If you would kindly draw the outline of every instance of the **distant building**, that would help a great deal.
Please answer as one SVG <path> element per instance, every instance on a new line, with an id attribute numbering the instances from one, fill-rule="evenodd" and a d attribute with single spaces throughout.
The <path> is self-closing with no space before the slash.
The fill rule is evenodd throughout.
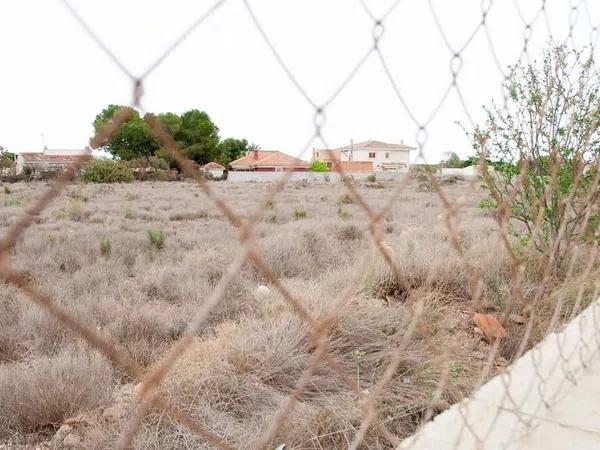
<path id="1" fill-rule="evenodd" d="M 225 171 L 225 167 L 215 162 L 210 162 L 200 167 L 201 171 L 214 177 L 220 177 L 222 176 L 224 171 Z"/>
<path id="2" fill-rule="evenodd" d="M 301 172 L 307 170 L 309 165 L 307 162 L 279 151 L 255 150 L 251 150 L 248 154 L 230 163 L 231 170 L 236 171 L 246 171 L 269 172 L 288 171 Z"/>
<path id="3" fill-rule="evenodd" d="M 56 171 L 79 165 L 92 160 L 92 149 L 87 147 L 84 149 L 50 149 L 46 148 L 41 152 L 22 153 L 17 156 L 16 165 L 16 170 L 17 174 L 22 174 L 26 167 L 30 168 L 33 173 Z"/>
<path id="4" fill-rule="evenodd" d="M 335 149 L 313 149 L 312 161 L 319 160 L 325 162 L 334 171 L 334 163 L 337 159 L 342 162 L 370 162 L 372 165 L 372 171 L 390 171 L 407 172 L 410 164 L 410 152 L 417 148 L 405 145 L 403 141 L 399 144 L 391 143 L 387 143 L 380 141 L 371 140 L 362 142 Z M 361 166 L 363 171 L 365 166 Z"/>

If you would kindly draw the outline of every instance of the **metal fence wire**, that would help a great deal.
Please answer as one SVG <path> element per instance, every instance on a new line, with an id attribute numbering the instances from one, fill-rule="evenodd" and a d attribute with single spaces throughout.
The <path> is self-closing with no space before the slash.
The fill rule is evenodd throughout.
<path id="1" fill-rule="evenodd" d="M 296 382 L 295 389 L 281 404 L 252 446 L 261 449 L 276 448 L 278 433 L 298 404 L 318 367 L 325 364 L 344 384 L 364 415 L 347 445 L 350 449 L 365 448 L 364 440 L 370 429 L 377 429 L 386 439 L 385 446 L 397 447 L 406 436 L 400 436 L 383 420 L 381 408 L 388 384 L 398 382 L 395 376 L 422 317 L 424 300 L 421 292 L 406 281 L 394 253 L 384 240 L 381 223 L 413 176 L 407 176 L 379 211 L 373 208 L 360 192 L 353 178 L 341 175 L 348 193 L 365 213 L 373 247 L 380 254 L 397 282 L 416 299 L 408 312 L 410 317 L 391 357 L 369 391 L 361 390 L 352 375 L 329 349 L 332 331 L 340 319 L 340 313 L 359 287 L 360 279 L 350 280 L 345 290 L 331 300 L 328 314 L 317 315 L 305 306 L 295 291 L 284 283 L 261 257 L 255 233 L 257 222 L 291 177 L 290 171 L 271 186 L 255 212 L 249 215 L 241 215 L 219 195 L 219 184 L 206 181 L 153 114 L 145 111 L 143 103 L 145 83 L 160 64 L 168 64 L 170 54 L 228 0 L 217 1 L 180 34 L 141 74 L 135 74 L 115 54 L 69 1 L 62 0 L 64 7 L 108 56 L 116 68 L 128 76 L 132 87 L 131 106 L 120 110 L 91 140 L 94 147 L 101 147 L 135 110 L 143 112 L 154 136 L 168 152 L 184 174 L 195 181 L 200 189 L 239 234 L 238 251 L 210 295 L 190 321 L 185 332 L 161 360 L 146 371 L 116 345 L 83 323 L 11 265 L 11 250 L 29 229 L 35 234 L 35 220 L 66 187 L 77 179 L 77 168 L 61 173 L 48 190 L 25 209 L 0 242 L 0 271 L 5 281 L 16 286 L 32 301 L 44 309 L 51 318 L 71 330 L 139 382 L 136 408 L 115 447 L 128 448 L 135 444 L 136 434 L 150 411 L 159 410 L 204 439 L 209 446 L 229 450 L 235 446 L 216 431 L 165 399 L 160 386 L 226 294 L 227 289 L 245 264 L 252 263 L 281 295 L 291 310 L 309 324 L 313 346 L 309 362 Z M 414 125 L 419 162 L 427 162 L 428 137 L 432 122 L 447 103 L 453 102 L 462 109 L 471 125 L 475 124 L 464 97 L 461 72 L 471 46 L 476 38 L 483 34 L 498 71 L 505 81 L 511 76 L 510 70 L 501 63 L 490 29 L 497 0 L 481 0 L 480 18 L 464 42 L 451 42 L 444 25 L 453 18 L 440 16 L 435 0 L 428 0 L 429 11 L 435 27 L 448 50 L 448 60 L 438 62 L 440 71 L 449 71 L 450 81 L 436 105 L 425 115 L 417 115 L 404 96 L 406 88 L 396 78 L 381 44 L 386 37 L 386 30 L 394 27 L 394 18 L 402 14 L 403 1 L 395 1 L 381 14 L 375 14 L 366 0 L 359 1 L 372 23 L 371 45 L 366 53 L 359 55 L 355 65 L 324 100 L 315 98 L 296 76 L 277 46 L 277 37 L 268 33 L 250 0 L 241 0 L 239 7 L 245 9 L 264 43 L 297 92 L 312 108 L 314 126 L 302 153 L 318 138 L 326 143 L 324 128 L 327 111 L 368 61 L 375 59 L 402 107 Z M 566 386 L 577 383 L 578 375 L 597 354 L 600 347 L 600 327 L 593 315 L 592 336 L 582 335 L 577 368 L 572 365 L 573 349 L 563 347 L 561 337 L 556 338 L 559 352 L 553 362 L 553 374 L 561 373 L 561 383 L 550 386 L 548 372 L 541 369 L 541 355 L 534 350 L 528 354 L 534 369 L 531 380 L 515 379 L 508 370 L 500 376 L 505 389 L 504 408 L 497 408 L 496 419 L 508 408 L 526 430 L 532 423 L 532 414 L 511 395 L 511 385 L 522 384 L 539 393 L 543 401 L 540 408 L 551 408 L 558 392 Z M 509 304 L 523 300 L 522 283 L 530 259 L 537 259 L 544 279 L 530 301 L 517 354 L 522 355 L 537 342 L 532 333 L 537 308 L 547 295 L 544 287 L 552 275 L 553 262 L 558 256 L 559 244 L 549 246 L 541 253 L 531 242 L 517 252 L 507 226 L 510 214 L 509 201 L 525 189 L 523 170 L 516 177 L 514 191 L 497 205 L 498 240 L 511 258 L 512 283 Z M 536 0 L 538 7 L 534 15 L 525 16 L 520 8 L 524 2 L 515 0 L 513 4 L 521 23 L 510 24 L 512 32 L 522 34 L 522 47 L 517 64 L 534 58 L 529 47 L 534 32 L 575 47 L 586 44 L 595 54 L 599 36 L 600 17 L 594 16 L 591 2 L 586 0 L 562 2 L 563 14 L 569 18 L 567 36 L 559 36 L 552 30 L 547 0 Z M 430 183 L 442 202 L 449 241 L 469 275 L 470 315 L 480 312 L 487 268 L 474 265 L 464 248 L 459 231 L 463 202 L 451 200 L 436 176 L 429 173 Z M 486 433 L 473 426 L 468 403 L 460 403 L 458 407 L 462 420 L 462 429 L 453 447 L 462 449 L 466 438 L 484 449 L 497 419 L 492 420 Z M 592 279 L 597 265 L 596 242 L 571 241 L 572 254 L 568 271 L 583 264 L 583 274 Z M 547 333 L 555 331 L 559 323 L 578 314 L 592 295 L 583 288 L 576 293 L 573 309 L 565 311 L 564 300 L 557 302 Z M 444 393 L 449 381 L 449 369 L 440 375 L 435 392 L 407 448 L 419 445 L 419 428 L 439 412 L 436 400 Z M 484 384 L 498 362 L 499 338 L 492 344 L 475 390 Z M 592 215 L 597 198 L 586 198 L 586 220 Z M 466 189 L 473 191 L 479 188 L 479 180 L 470 183 Z M 567 227 L 568 218 L 564 217 L 558 234 Z M 540 221 L 536 221 L 532 234 L 540 231 Z M 577 36 L 588 35 L 586 42 L 577 42 Z M 503 90 L 505 108 L 510 93 Z M 439 354 L 440 359 L 450 360 L 451 355 Z M 540 204 L 538 214 L 544 214 L 544 205 Z M 434 277 L 429 275 L 424 283 L 431 283 Z M 508 320 L 510 308 L 500 322 Z M 591 182 L 598 184 L 597 175 Z"/>

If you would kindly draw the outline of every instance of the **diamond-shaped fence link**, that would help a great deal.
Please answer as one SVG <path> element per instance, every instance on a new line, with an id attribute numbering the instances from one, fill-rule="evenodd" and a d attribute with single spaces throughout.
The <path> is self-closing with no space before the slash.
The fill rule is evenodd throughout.
<path id="1" fill-rule="evenodd" d="M 28 278 L 10 267 L 11 252 L 19 239 L 26 239 L 25 232 L 35 233 L 35 220 L 78 174 L 78 167 L 57 176 L 51 187 L 22 212 L 0 242 L 0 274 L 5 281 L 16 286 L 52 318 L 73 331 L 139 382 L 137 393 L 140 400 L 115 446 L 126 449 L 135 444 L 136 435 L 150 411 L 159 410 L 201 437 L 210 446 L 227 450 L 236 446 L 186 411 L 169 403 L 161 391 L 161 384 L 190 346 L 205 322 L 227 294 L 228 287 L 246 264 L 251 263 L 281 296 L 292 311 L 310 326 L 311 356 L 293 390 L 279 406 L 269 421 L 269 426 L 257 433 L 252 448 L 274 448 L 278 434 L 300 402 L 316 371 L 323 366 L 346 387 L 349 395 L 362 411 L 362 421 L 351 425 L 347 448 L 364 448 L 366 435 L 374 429 L 385 439 L 377 445 L 396 448 L 406 436 L 398 434 L 386 420 L 380 407 L 385 400 L 387 386 L 398 382 L 399 367 L 422 322 L 427 288 L 435 283 L 435 267 L 430 267 L 420 287 L 413 287 L 404 274 L 402 264 L 384 239 L 382 222 L 402 192 L 415 177 L 409 172 L 380 210 L 370 205 L 351 175 L 344 172 L 339 160 L 334 162 L 347 192 L 364 213 L 374 252 L 382 258 L 394 279 L 411 300 L 406 320 L 388 360 L 382 362 L 380 376 L 364 391 L 330 348 L 332 334 L 343 310 L 361 286 L 361 277 L 349 280 L 347 288 L 331 301 L 327 314 L 316 315 L 261 257 L 255 229 L 267 207 L 292 178 L 292 172 L 287 172 L 269 188 L 256 211 L 245 217 L 220 196 L 217 185 L 205 180 L 152 113 L 143 116 L 157 141 L 165 148 L 183 173 L 193 181 L 238 233 L 240 247 L 212 292 L 189 322 L 183 335 L 162 358 L 145 371 L 115 345 L 60 306 L 58 302 L 38 289 Z M 403 92 L 407 89 L 397 79 L 381 45 L 387 29 L 393 28 L 395 14 L 402 14 L 402 1 L 393 2 L 381 15 L 375 14 L 367 1 L 359 0 L 372 25 L 371 46 L 324 100 L 316 100 L 286 62 L 285 56 L 277 48 L 277 36 L 270 35 L 264 27 L 250 0 L 242 0 L 243 7 L 277 63 L 301 96 L 312 107 L 314 129 L 301 153 L 305 154 L 313 140 L 325 141 L 326 112 L 369 60 L 377 60 L 400 105 L 414 125 L 419 162 L 427 163 L 427 145 L 432 123 L 444 106 L 453 100 L 463 112 L 471 128 L 477 126 L 464 95 L 461 74 L 474 41 L 483 34 L 496 69 L 506 83 L 515 71 L 501 62 L 490 28 L 498 0 L 481 0 L 480 18 L 463 42 L 453 42 L 444 28 L 449 18 L 440 15 L 436 1 L 427 0 L 431 19 L 449 54 L 448 62 L 440 62 L 441 70 L 448 71 L 450 82 L 433 108 L 422 116 L 416 115 Z M 567 242 L 570 252 L 564 253 L 562 246 L 565 241 L 575 189 L 552 206 L 563 211 L 556 237 L 540 252 L 533 239 L 516 248 L 510 229 L 511 205 L 522 196 L 536 193 L 528 180 L 526 164 L 514 176 L 506 197 L 496 199 L 497 238 L 510 260 L 511 283 L 506 307 L 500 318 L 500 324 L 509 321 L 515 305 L 526 303 L 527 317 L 522 317 L 524 331 L 515 347 L 517 358 L 532 348 L 543 336 L 532 336 L 538 310 L 549 294 L 547 287 L 554 272 L 556 259 L 567 255 L 567 277 L 579 277 L 581 283 L 574 299 L 559 297 L 543 334 L 551 334 L 565 318 L 572 319 L 598 294 L 596 239 L 586 243 L 580 238 Z M 469 403 L 460 402 L 456 408 L 463 424 L 453 448 L 463 448 L 466 437 L 484 449 L 502 414 L 509 410 L 527 430 L 540 408 L 550 408 L 565 385 L 576 384 L 579 374 L 598 353 L 600 346 L 600 320 L 593 313 L 591 323 L 586 323 L 596 331 L 578 347 L 567 346 L 560 334 L 554 335 L 559 351 L 551 370 L 563 373 L 560 384 L 551 386 L 543 353 L 533 349 L 523 357 L 530 358 L 533 372 L 530 380 L 515 379 L 509 371 L 499 370 L 500 335 L 492 341 L 473 392 L 484 384 L 497 372 L 504 387 L 504 398 L 486 430 L 474 426 Z M 529 43 L 535 32 L 574 47 L 587 43 L 593 55 L 597 48 L 599 20 L 588 0 L 570 1 L 562 13 L 568 17 L 568 33 L 560 39 L 552 28 L 548 2 L 541 0 L 533 13 L 526 16 L 521 7 L 523 2 L 514 0 L 514 7 L 521 26 L 522 46 L 515 64 L 533 60 Z M 167 63 L 170 54 L 227 1 L 217 1 L 188 27 L 139 75 L 134 74 L 112 51 L 69 1 L 63 0 L 63 4 L 85 31 L 132 82 L 131 108 L 122 108 L 90 141 L 93 147 L 102 147 L 136 109 L 143 111 L 144 84 L 158 66 Z M 452 200 L 435 173 L 424 173 L 443 206 L 448 241 L 460 259 L 469 279 L 468 288 L 470 304 L 464 306 L 468 317 L 482 311 L 487 272 L 493 263 L 492 257 L 480 265 L 471 260 L 460 233 L 463 199 Z M 419 412 L 411 447 L 419 446 L 419 428 L 440 411 L 439 401 L 450 387 L 449 350 L 443 350 L 434 355 L 441 370 L 427 405 Z M 578 199 L 584 218 L 578 227 L 597 226 L 595 189 L 589 189 L 590 195 Z M 512 393 L 514 384 L 527 385 L 527 391 L 536 391 L 543 400 L 534 412 Z M 534 294 L 523 292 L 523 282 L 532 260 L 538 263 L 541 280 Z M 540 201 L 533 206 L 531 236 L 543 235 L 542 219 L 548 206 Z M 583 176 L 586 168 L 580 167 L 574 179 L 575 186 L 599 184 L 599 171 L 590 179 Z M 495 183 L 494 174 L 482 158 L 480 170 L 483 182 Z M 576 31 L 582 29 L 589 31 L 589 42 L 577 43 Z M 465 184 L 465 191 L 479 190 L 480 179 Z M 505 111 L 511 93 L 502 87 Z M 358 273 L 364 273 L 370 260 L 365 256 Z M 554 172 L 547 194 L 558 181 Z M 575 355 L 580 363 L 574 367 L 572 361 Z M 419 339 L 429 342 L 428 336 L 419 335 Z"/>

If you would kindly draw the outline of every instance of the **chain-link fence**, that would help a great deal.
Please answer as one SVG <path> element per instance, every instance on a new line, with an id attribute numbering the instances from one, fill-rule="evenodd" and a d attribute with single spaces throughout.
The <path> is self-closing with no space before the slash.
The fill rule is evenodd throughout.
<path id="1" fill-rule="evenodd" d="M 433 110 L 418 116 L 405 98 L 406 87 L 397 81 L 382 44 L 397 15 L 402 15 L 403 1 L 392 2 L 386 10 L 375 14 L 367 1 L 360 2 L 373 27 L 370 47 L 325 100 L 314 98 L 286 63 L 286 56 L 277 50 L 277 38 L 265 29 L 250 0 L 241 2 L 278 65 L 313 111 L 314 130 L 301 154 L 317 139 L 325 141 L 325 118 L 329 108 L 369 61 L 375 60 L 412 123 L 420 163 L 428 162 L 428 142 L 433 121 L 444 106 L 452 102 L 463 110 L 480 156 L 481 178 L 463 184 L 465 192 L 477 192 L 482 180 L 491 196 L 497 242 L 508 259 L 506 294 L 502 310 L 490 315 L 486 297 L 495 258 L 474 262 L 461 234 L 465 196 L 449 197 L 444 181 L 433 172 L 412 173 L 397 184 L 382 208 L 375 209 L 358 184 L 342 172 L 342 181 L 349 197 L 364 212 L 373 247 L 386 264 L 389 274 L 386 288 L 406 304 L 405 319 L 394 334 L 393 348 L 378 365 L 377 376 L 366 389 L 330 346 L 343 312 L 365 281 L 360 277 L 348 280 L 344 291 L 328 301 L 328 311 L 316 313 L 305 305 L 301 296 L 265 262 L 256 234 L 257 225 L 288 182 L 291 171 L 270 186 L 255 212 L 242 215 L 219 194 L 220 184 L 206 181 L 151 112 L 143 116 L 157 139 L 185 175 L 196 182 L 198 187 L 239 234 L 235 256 L 207 299 L 201 305 L 179 339 L 166 354 L 147 371 L 118 346 L 64 308 L 39 285 L 11 266 L 11 253 L 19 241 L 36 232 L 36 219 L 68 185 L 76 180 L 77 170 L 67 171 L 56 178 L 51 187 L 28 206 L 11 225 L 0 244 L 2 277 L 48 313 L 48 320 L 56 320 L 79 336 L 139 383 L 136 392 L 139 399 L 115 446 L 122 449 L 135 445 L 136 433 L 149 415 L 157 411 L 201 437 L 208 447 L 237 448 L 224 433 L 203 422 L 188 408 L 173 405 L 165 396 L 161 386 L 228 292 L 228 288 L 244 267 L 250 263 L 309 328 L 310 359 L 290 391 L 268 419 L 268 426 L 252 431 L 247 446 L 254 448 L 273 448 L 281 442 L 280 434 L 303 399 L 317 372 L 321 378 L 324 371 L 346 387 L 348 398 L 363 411 L 360 420 L 349 420 L 342 448 L 395 447 L 407 436 L 396 432 L 397 421 L 410 416 L 415 437 L 407 446 L 419 445 L 419 427 L 459 398 L 450 394 L 454 375 L 465 367 L 455 363 L 451 352 L 421 330 L 429 301 L 428 289 L 436 284 L 434 265 L 422 274 L 419 284 L 408 277 L 397 250 L 386 243 L 385 219 L 408 186 L 417 179 L 437 195 L 443 206 L 448 241 L 468 280 L 463 308 L 467 322 L 472 320 L 489 344 L 489 352 L 483 356 L 475 382 L 467 388 L 472 393 L 501 371 L 505 395 L 495 413 L 497 419 L 507 407 L 526 429 L 533 414 L 526 401 L 513 398 L 511 385 L 517 384 L 539 393 L 539 408 L 551 408 L 557 392 L 577 383 L 577 376 L 598 353 L 600 328 L 592 326 L 594 333 L 580 333 L 578 368 L 572 368 L 573 349 L 557 338 L 558 353 L 549 372 L 543 364 L 540 351 L 531 351 L 531 379 L 517 379 L 503 368 L 523 355 L 548 334 L 558 330 L 597 297 L 597 245 L 596 241 L 598 177 L 595 154 L 598 124 L 567 123 L 559 135 L 579 133 L 578 148 L 571 147 L 570 179 L 560 170 L 568 162 L 549 144 L 544 176 L 535 174 L 538 184 L 530 179 L 535 158 L 499 168 L 486 160 L 486 150 L 494 145 L 491 134 L 500 124 L 485 132 L 477 128 L 464 96 L 460 72 L 474 42 L 483 36 L 505 85 L 497 112 L 513 119 L 516 130 L 525 125 L 522 118 L 511 113 L 511 103 L 520 94 L 510 90 L 519 65 L 535 59 L 529 44 L 534 32 L 553 38 L 555 43 L 580 48 L 586 44 L 591 55 L 596 53 L 600 15 L 596 5 L 586 0 L 561 2 L 562 14 L 567 17 L 568 31 L 563 37 L 552 31 L 548 1 L 540 0 L 533 14 L 525 15 L 518 0 L 513 5 L 519 24 L 504 24 L 511 33 L 522 33 L 522 48 L 515 66 L 506 66 L 498 57 L 498 44 L 489 34 L 497 1 L 481 1 L 479 19 L 464 42 L 453 42 L 445 32 L 445 24 L 453 18 L 440 16 L 436 2 L 429 1 L 430 16 L 448 51 L 448 59 L 439 63 L 440 70 L 449 71 L 450 81 Z M 227 1 L 219 0 L 199 17 L 141 74 L 135 74 L 111 50 L 71 3 L 63 0 L 65 7 L 131 82 L 133 93 L 130 108 L 122 108 L 91 140 L 93 147 L 101 147 L 135 110 L 144 111 L 144 85 L 159 65 L 168 63 L 169 55 Z M 387 398 L 391 385 L 410 391 L 412 382 L 405 365 L 416 339 L 433 354 L 435 362 L 415 363 L 410 373 L 435 372 L 436 384 L 418 411 L 406 412 L 401 405 L 391 405 Z M 473 426 L 468 403 L 458 404 L 463 426 L 453 446 L 462 449 L 467 436 L 483 449 L 496 428 L 496 419 L 492 419 L 486 433 Z M 538 118 L 550 115 L 552 98 L 533 101 Z M 511 361 L 501 356 L 501 349 L 507 339 L 506 328 L 510 331 Z M 292 448 L 323 448 L 318 439 L 308 444 L 285 443 Z M 559 280 L 575 280 L 575 289 L 553 288 Z M 591 117 L 598 119 L 598 99 L 590 98 Z M 516 233 L 512 222 L 522 220 L 525 232 Z M 365 354 L 354 353 L 354 362 L 359 370 Z M 575 97 L 590 93 L 579 85 Z M 370 261 L 366 256 L 361 266 L 365 271 Z M 559 373 L 561 383 L 548 382 Z M 535 290 L 526 281 L 536 277 Z M 593 64 L 589 78 L 598 76 Z M 543 143 L 534 143 L 535 154 Z"/>

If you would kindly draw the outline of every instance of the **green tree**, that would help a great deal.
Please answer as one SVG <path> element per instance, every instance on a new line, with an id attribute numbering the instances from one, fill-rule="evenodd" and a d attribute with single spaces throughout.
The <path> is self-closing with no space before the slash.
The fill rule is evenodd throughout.
<path id="1" fill-rule="evenodd" d="M 310 165 L 308 169 L 309 171 L 314 172 L 328 172 L 329 168 L 325 162 L 318 160 L 314 160 Z"/>
<path id="2" fill-rule="evenodd" d="M 159 147 L 151 132 L 149 125 L 135 111 L 127 121 L 113 133 L 108 143 L 103 149 L 119 159 L 127 160 L 139 157 L 147 157 L 153 155 Z M 96 132 L 105 125 L 122 106 L 111 104 L 96 116 L 93 125 Z"/>
<path id="3" fill-rule="evenodd" d="M 564 258 L 573 241 L 583 237 L 588 231 L 588 218 L 592 222 L 598 215 L 600 192 L 596 178 L 598 159 L 600 155 L 600 75 L 594 68 L 591 57 L 560 46 L 549 50 L 541 63 L 513 67 L 505 86 L 509 94 L 506 108 L 494 104 L 486 109 L 487 118 L 484 124 L 476 128 L 472 135 L 475 148 L 483 160 L 491 159 L 494 171 L 484 165 L 483 177 L 491 196 L 497 205 L 506 205 L 511 218 L 522 225 L 514 229 L 522 242 L 531 242 L 542 252 L 550 244 L 556 246 L 555 261 L 559 264 Z"/>
<path id="4" fill-rule="evenodd" d="M 226 166 L 233 161 L 241 157 L 246 154 L 250 150 L 250 145 L 246 139 L 227 138 L 219 143 L 217 148 L 218 160 L 222 165 Z"/>
<path id="5" fill-rule="evenodd" d="M 442 161 L 442 166 L 448 168 L 459 168 L 463 167 L 463 162 L 460 158 L 457 153 L 453 152 L 450 152 L 450 153 L 446 155 L 444 159 Z"/>

